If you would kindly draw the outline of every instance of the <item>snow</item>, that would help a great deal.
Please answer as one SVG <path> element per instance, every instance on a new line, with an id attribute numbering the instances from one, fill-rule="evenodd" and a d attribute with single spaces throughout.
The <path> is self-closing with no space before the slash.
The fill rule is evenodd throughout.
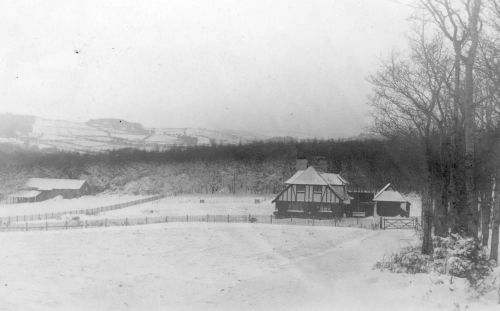
<path id="1" fill-rule="evenodd" d="M 35 215 L 49 213 L 53 213 L 89 209 L 136 200 L 147 197 L 148 196 L 119 195 L 104 194 L 103 195 L 93 196 L 84 196 L 72 199 L 63 199 L 59 197 L 44 201 L 31 203 L 7 204 L 0 204 L 0 217 L 7 217 L 27 215 Z"/>
<path id="2" fill-rule="evenodd" d="M 272 198 L 251 196 L 186 196 L 167 197 L 161 200 L 111 211 L 101 214 L 110 217 L 116 217 L 120 216 L 127 217 L 142 216 L 146 215 L 155 216 L 185 216 L 186 214 L 193 215 L 247 215 L 251 214 L 256 215 L 271 215 L 275 210 L 275 205 L 271 202 Z M 255 203 L 255 199 L 259 199 L 260 203 Z M 200 203 L 201 199 L 205 203 Z"/>
<path id="3" fill-rule="evenodd" d="M 468 299 L 462 282 L 456 281 L 452 288 L 425 275 L 405 275 L 371 270 L 373 264 L 386 252 L 394 250 L 413 238 L 411 231 L 373 231 L 345 228 L 244 224 L 171 223 L 167 224 L 117 228 L 38 232 L 16 232 L 0 234 L 1 253 L 0 258 L 0 305 L 5 310 L 293 310 L 456 310 L 457 303 L 462 311 L 467 303 L 469 310 L 494 309 L 492 300 L 476 302 Z"/>

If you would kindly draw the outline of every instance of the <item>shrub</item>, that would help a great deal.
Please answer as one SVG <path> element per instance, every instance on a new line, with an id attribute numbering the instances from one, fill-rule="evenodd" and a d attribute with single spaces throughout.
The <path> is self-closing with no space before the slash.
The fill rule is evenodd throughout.
<path id="1" fill-rule="evenodd" d="M 489 277 L 494 267 L 494 262 L 488 260 L 487 252 L 480 244 L 480 243 L 472 238 L 464 237 L 458 234 L 452 234 L 447 237 L 434 237 L 433 241 L 434 249 L 433 257 L 422 255 L 419 247 L 406 247 L 375 264 L 375 269 L 385 270 L 397 273 L 408 273 L 412 274 L 421 273 L 436 272 L 440 274 L 444 274 L 466 279 L 472 289 L 479 293 L 487 291 L 491 287 L 489 283 Z"/>
<path id="2" fill-rule="evenodd" d="M 458 234 L 452 234 L 445 238 L 437 237 L 433 240 L 434 246 L 434 270 L 440 273 L 447 274 L 458 277 L 467 279 L 471 287 L 477 287 L 490 274 L 495 264 L 489 260 L 486 250 L 482 247 L 480 243 L 472 238 L 464 237 Z"/>
<path id="3" fill-rule="evenodd" d="M 375 266 L 376 269 L 385 270 L 396 273 L 408 273 L 412 274 L 421 273 L 426 273 L 430 271 L 429 266 L 430 261 L 429 256 L 421 254 L 420 249 L 416 247 L 404 247 L 400 252 L 391 254 L 387 259 L 385 258 L 381 261 L 376 263 Z"/>

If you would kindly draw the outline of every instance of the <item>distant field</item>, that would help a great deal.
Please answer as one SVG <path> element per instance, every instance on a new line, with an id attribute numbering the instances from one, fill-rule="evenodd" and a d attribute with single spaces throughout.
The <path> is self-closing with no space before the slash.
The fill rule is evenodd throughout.
<path id="1" fill-rule="evenodd" d="M 271 215 L 274 211 L 274 204 L 271 202 L 274 197 L 252 196 L 192 196 L 178 196 L 170 197 L 150 203 L 143 204 L 103 213 L 103 215 L 112 217 L 125 216 L 129 217 L 138 216 L 180 216 L 188 214 L 191 215 L 224 215 L 228 214 L 233 215 L 246 215 L 250 214 L 261 215 Z M 202 199 L 205 203 L 199 203 Z M 259 199 L 259 203 L 254 202 Z"/>
<path id="2" fill-rule="evenodd" d="M 85 209 L 89 209 L 131 201 L 147 197 L 147 196 L 122 195 L 112 194 L 102 194 L 104 195 L 92 196 L 85 196 L 73 199 L 64 199 L 56 198 L 46 201 L 31 203 L 9 204 L 0 204 L 0 217 L 31 215 L 50 213 L 55 213 Z"/>

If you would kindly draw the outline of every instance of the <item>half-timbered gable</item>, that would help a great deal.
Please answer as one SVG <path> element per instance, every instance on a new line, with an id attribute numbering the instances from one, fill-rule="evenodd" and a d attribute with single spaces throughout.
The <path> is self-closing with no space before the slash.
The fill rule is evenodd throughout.
<path id="1" fill-rule="evenodd" d="M 342 216 L 343 212 L 343 206 L 349 199 L 345 190 L 345 180 L 338 178 L 336 174 L 319 173 L 311 166 L 305 170 L 301 170 L 295 173 L 290 179 L 285 182 L 286 186 L 276 197 L 273 201 L 275 203 L 278 214 L 286 214 L 290 212 L 298 212 L 308 214 L 332 214 L 338 216 Z"/>

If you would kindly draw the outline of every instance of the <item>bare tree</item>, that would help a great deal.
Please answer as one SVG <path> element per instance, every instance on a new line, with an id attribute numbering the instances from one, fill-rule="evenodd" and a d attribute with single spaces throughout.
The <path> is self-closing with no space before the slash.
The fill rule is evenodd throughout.
<path id="1" fill-rule="evenodd" d="M 421 4 L 430 15 L 432 20 L 440 31 L 452 44 L 455 55 L 455 69 L 454 98 L 457 104 L 461 104 L 464 123 L 464 144 L 465 148 L 464 159 L 466 200 L 467 205 L 465 210 L 458 211 L 465 231 L 471 236 L 478 238 L 478 226 L 477 195 L 475 187 L 475 112 L 476 108 L 474 100 L 475 85 L 474 76 L 474 68 L 476 61 L 482 25 L 481 16 L 482 0 L 466 0 L 456 5 L 457 1 L 445 0 L 421 0 Z M 462 65 L 464 70 L 463 87 L 463 92 L 460 92 L 460 78 Z"/>
<path id="2" fill-rule="evenodd" d="M 370 77 L 369 81 L 372 82 L 374 94 L 371 99 L 371 104 L 374 108 L 375 124 L 375 130 L 386 136 L 395 135 L 404 135 L 411 139 L 419 142 L 426 159 L 427 180 L 420 191 L 422 195 L 423 207 L 423 220 L 424 238 L 422 248 L 422 252 L 426 254 L 432 254 L 432 242 L 431 235 L 433 221 L 437 226 L 438 235 L 447 232 L 447 223 L 446 206 L 440 199 L 442 191 L 442 186 L 439 182 L 443 172 L 441 147 L 443 143 L 442 139 L 448 136 L 448 123 L 452 121 L 449 113 L 454 108 L 450 100 L 447 87 L 451 78 L 452 71 L 452 62 L 440 36 L 436 36 L 427 41 L 423 30 L 419 37 L 411 42 L 411 53 L 407 56 L 403 56 L 393 53 L 388 61 L 382 63 L 382 67 L 380 71 Z"/>

